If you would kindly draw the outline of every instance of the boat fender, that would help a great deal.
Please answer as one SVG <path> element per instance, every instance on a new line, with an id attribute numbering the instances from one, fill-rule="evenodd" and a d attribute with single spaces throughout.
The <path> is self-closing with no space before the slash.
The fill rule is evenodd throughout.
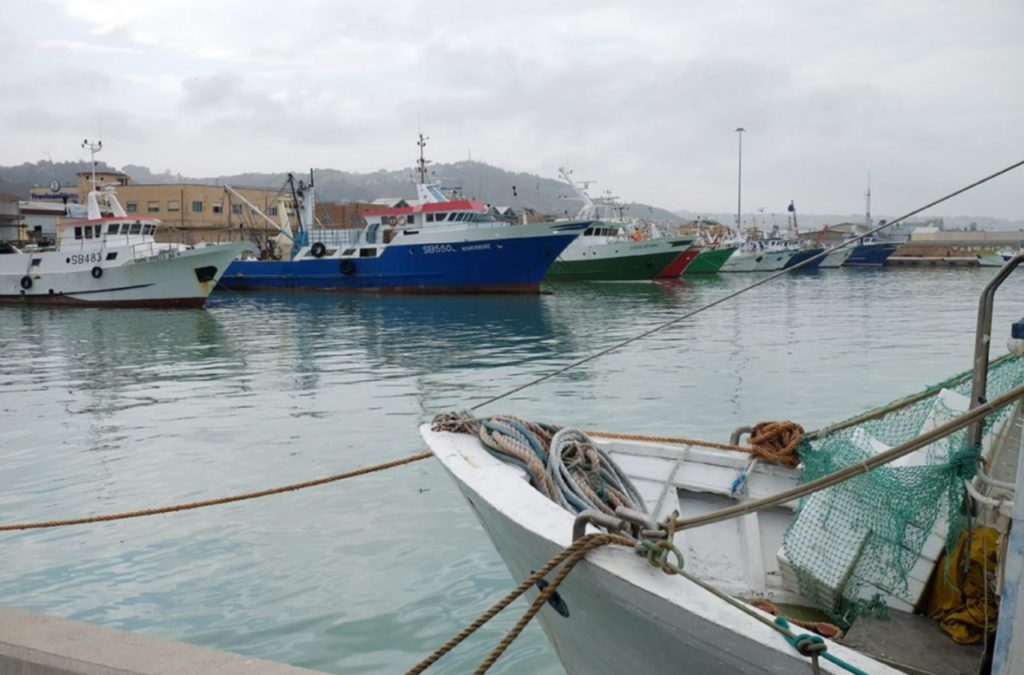
<path id="1" fill-rule="evenodd" d="M 1011 325 L 1011 336 L 1007 343 L 1008 350 L 1012 353 L 1020 357 L 1024 357 L 1024 318 Z"/>
<path id="2" fill-rule="evenodd" d="M 356 266 L 354 261 L 348 259 L 341 261 L 340 269 L 342 274 L 346 276 L 352 276 L 356 271 Z"/>
<path id="3" fill-rule="evenodd" d="M 27 290 L 31 289 L 33 282 L 31 278 L 27 275 L 22 277 L 20 281 L 20 285 L 22 289 Z"/>
<path id="4" fill-rule="evenodd" d="M 312 245 L 311 249 L 311 253 L 314 257 L 319 258 L 323 257 L 326 252 L 326 246 L 321 242 L 317 242 Z"/>
<path id="5" fill-rule="evenodd" d="M 94 266 L 91 271 L 92 278 L 98 279 L 102 277 L 103 273 L 102 268 L 98 266 Z"/>
<path id="6" fill-rule="evenodd" d="M 557 613 L 564 617 L 568 618 L 570 613 L 566 603 L 556 590 L 547 600 L 547 604 L 553 608 Z M 542 591 L 550 584 L 546 579 L 541 578 L 536 585 L 539 590 Z"/>

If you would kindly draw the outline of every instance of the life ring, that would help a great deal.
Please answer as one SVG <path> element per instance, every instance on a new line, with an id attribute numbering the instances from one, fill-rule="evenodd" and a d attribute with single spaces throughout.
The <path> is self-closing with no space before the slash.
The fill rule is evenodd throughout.
<path id="1" fill-rule="evenodd" d="M 396 225 L 398 221 L 396 216 L 391 215 L 387 219 L 387 224 L 392 226 Z"/>
<path id="2" fill-rule="evenodd" d="M 341 262 L 340 269 L 342 274 L 346 276 L 352 276 L 356 271 L 356 266 L 353 260 L 346 259 Z"/>
<path id="3" fill-rule="evenodd" d="M 317 242 L 312 245 L 311 249 L 311 253 L 314 257 L 319 258 L 323 257 L 326 252 L 326 246 L 321 242 Z"/>
<path id="4" fill-rule="evenodd" d="M 93 278 L 97 279 L 101 278 L 103 274 L 103 269 L 99 266 L 94 266 L 91 271 L 91 274 Z"/>
<path id="5" fill-rule="evenodd" d="M 20 281 L 20 285 L 22 289 L 27 290 L 31 289 L 33 283 L 32 278 L 26 275 L 22 277 Z"/>

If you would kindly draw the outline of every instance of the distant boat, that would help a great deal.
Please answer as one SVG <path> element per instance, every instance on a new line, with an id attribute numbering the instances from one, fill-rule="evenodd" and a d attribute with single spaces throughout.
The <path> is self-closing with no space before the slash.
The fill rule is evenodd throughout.
<path id="1" fill-rule="evenodd" d="M 117 199 L 111 186 L 102 191 L 93 190 L 88 194 L 85 218 L 59 223 L 56 247 L 22 250 L 9 243 L 0 242 L 0 303 L 132 307 L 201 307 L 231 262 L 249 246 L 242 243 L 219 244 L 194 247 L 181 244 L 157 243 L 154 238 L 161 221 L 127 214 Z"/>
<path id="2" fill-rule="evenodd" d="M 297 203 L 301 202 L 299 234 L 295 237 L 290 260 L 241 260 L 233 262 L 220 283 L 230 290 L 303 290 L 435 293 L 536 293 L 554 260 L 592 223 L 587 220 L 580 220 L 513 225 L 494 219 L 483 203 L 469 199 L 449 200 L 437 185 L 426 182 L 425 138 L 420 134 L 420 179 L 417 204 L 364 212 L 367 225 L 363 230 L 319 230 L 320 239 L 310 242 L 314 197 L 313 179 L 294 188 Z"/>
<path id="3" fill-rule="evenodd" d="M 551 266 L 546 277 L 546 281 L 639 281 L 678 276 L 696 253 L 687 255 L 696 238 L 691 236 L 658 236 L 654 228 L 641 228 L 635 223 L 626 223 L 605 217 L 603 212 L 615 208 L 611 198 L 592 199 L 584 186 L 579 185 L 571 176 L 571 171 L 561 167 L 560 175 L 583 203 L 577 215 L 577 220 L 594 220 L 593 224 L 568 246 Z"/>

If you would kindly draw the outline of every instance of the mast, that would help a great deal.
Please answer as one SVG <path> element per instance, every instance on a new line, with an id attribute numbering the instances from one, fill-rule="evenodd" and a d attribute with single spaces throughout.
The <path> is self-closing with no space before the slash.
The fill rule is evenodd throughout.
<path id="1" fill-rule="evenodd" d="M 427 165 L 429 162 L 425 159 L 424 152 L 426 142 L 430 138 L 424 136 L 420 131 L 418 142 L 420 153 L 419 159 L 417 161 L 418 173 L 419 171 L 420 184 L 427 184 Z"/>
<path id="2" fill-rule="evenodd" d="M 866 205 L 865 226 L 868 230 L 872 229 L 871 206 L 870 171 L 868 174 L 868 179 L 867 190 L 865 194 L 866 201 Z"/>
<path id="3" fill-rule="evenodd" d="M 97 191 L 96 176 L 96 165 L 95 154 L 102 149 L 102 142 L 101 140 L 95 143 L 90 142 L 88 139 L 84 139 L 81 147 L 89 149 L 91 160 L 91 172 L 92 190 Z"/>

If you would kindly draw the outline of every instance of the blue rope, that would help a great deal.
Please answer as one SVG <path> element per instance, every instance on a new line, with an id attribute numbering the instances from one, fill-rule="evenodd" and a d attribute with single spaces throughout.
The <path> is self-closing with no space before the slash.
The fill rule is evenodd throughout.
<path id="1" fill-rule="evenodd" d="M 808 633 L 804 633 L 799 635 L 794 635 L 787 620 L 782 616 L 778 616 L 775 620 L 776 624 L 786 629 L 789 633 L 786 637 L 787 642 L 796 649 L 803 655 L 804 654 L 799 645 L 802 643 L 811 643 L 823 645 L 823 649 L 817 655 L 856 675 L 869 675 L 868 673 L 829 653 L 825 644 L 825 640 L 821 636 Z"/>

